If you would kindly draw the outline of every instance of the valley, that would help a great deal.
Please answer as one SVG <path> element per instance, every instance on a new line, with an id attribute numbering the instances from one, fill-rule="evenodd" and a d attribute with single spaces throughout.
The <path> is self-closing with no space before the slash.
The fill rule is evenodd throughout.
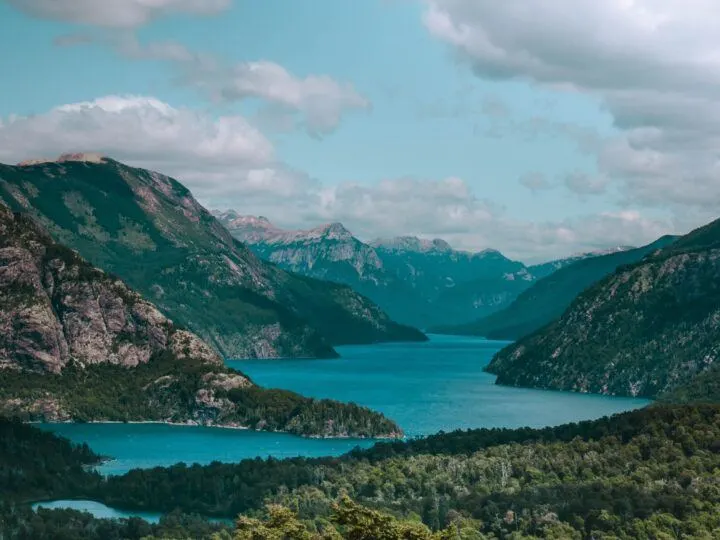
<path id="1" fill-rule="evenodd" d="M 716 2 L 549 0 L 352 0 L 0 0 L 0 405 L 0 540 L 719 540 L 720 532 L 720 109 L 720 11 Z"/>
<path id="2" fill-rule="evenodd" d="M 573 263 L 605 255 L 604 251 L 579 255 L 542 264 L 529 266 L 509 259 L 496 250 L 488 249 L 476 253 L 454 249 L 443 239 L 428 240 L 409 236 L 362 241 L 340 223 L 325 224 L 309 230 L 285 230 L 277 227 L 266 217 L 244 216 L 232 211 L 212 212 L 235 238 L 247 244 L 256 255 L 287 270 L 320 279 L 346 284 L 371 299 L 396 320 L 423 329 L 438 329 L 444 332 L 447 325 L 462 325 L 503 310 L 538 281 Z M 482 335 L 472 330 L 465 332 L 463 325 L 451 333 Z M 616 248 L 619 255 L 630 248 Z"/>

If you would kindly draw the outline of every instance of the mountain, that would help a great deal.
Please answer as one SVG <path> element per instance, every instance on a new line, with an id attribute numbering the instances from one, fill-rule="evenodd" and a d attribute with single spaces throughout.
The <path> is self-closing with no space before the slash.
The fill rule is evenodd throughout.
<path id="1" fill-rule="evenodd" d="M 514 340 L 529 334 L 559 318 L 576 297 L 585 289 L 615 271 L 618 267 L 639 261 L 647 255 L 672 243 L 676 237 L 666 236 L 644 247 L 633 249 L 618 248 L 605 254 L 588 254 L 547 264 L 556 265 L 557 270 L 548 276 L 533 283 L 531 287 L 520 294 L 515 301 L 506 308 L 470 324 L 454 326 L 443 326 L 431 329 L 435 332 L 447 334 L 476 335 L 499 340 Z M 536 276 L 537 267 L 530 267 L 530 271 Z"/>
<path id="2" fill-rule="evenodd" d="M 497 383 L 619 395 L 657 397 L 698 381 L 697 376 L 706 372 L 711 379 L 699 381 L 704 388 L 688 389 L 688 396 L 711 391 L 717 372 L 713 368 L 718 355 L 720 339 L 720 220 L 680 238 L 632 265 L 622 267 L 582 293 L 565 312 L 560 319 L 498 353 L 487 370 L 498 375 Z"/>
<path id="3" fill-rule="evenodd" d="M 442 239 L 428 240 L 412 237 L 399 237 L 366 243 L 359 240 L 340 223 L 333 223 L 307 230 L 292 231 L 278 228 L 264 217 L 242 216 L 232 211 L 214 213 L 235 238 L 249 245 L 251 250 L 259 256 L 288 270 L 312 277 L 345 284 L 374 301 L 395 320 L 422 328 L 448 321 L 467 322 L 506 306 L 535 280 L 523 264 L 509 260 L 497 251 L 489 250 L 479 253 L 456 251 Z"/>
<path id="4" fill-rule="evenodd" d="M 28 215 L 14 214 L 0 202 L 0 414 L 40 421 L 129 421 L 146 420 L 278 430 L 307 435 L 340 436 L 395 436 L 401 430 L 381 415 L 357 406 L 309 399 L 290 392 L 262 389 L 241 373 L 225 367 L 219 355 L 196 335 L 174 324 L 158 308 L 127 287 L 121 280 L 89 264 L 73 251 L 54 242 L 49 234 Z"/>
<path id="5" fill-rule="evenodd" d="M 575 255 L 565 258 L 553 260 L 548 262 L 529 266 L 528 269 L 537 279 L 542 279 L 567 266 L 582 260 L 631 250 L 635 249 L 635 247 L 629 246 L 617 246 L 617 247 L 600 250 L 596 250 Z"/>
<path id="6" fill-rule="evenodd" d="M 91 263 L 120 277 L 179 324 L 195 332 L 226 357 L 331 357 L 337 355 L 331 345 L 396 340 L 422 340 L 426 337 L 414 329 L 395 324 L 373 303 L 346 287 L 290 274 L 257 258 L 243 245 L 232 238 L 224 227 L 196 201 L 185 187 L 173 179 L 155 172 L 127 166 L 108 158 L 79 154 L 62 157 L 58 160 L 15 166 L 0 165 L 0 198 L 14 210 L 28 213 L 45 226 L 57 241 L 76 250 Z"/>

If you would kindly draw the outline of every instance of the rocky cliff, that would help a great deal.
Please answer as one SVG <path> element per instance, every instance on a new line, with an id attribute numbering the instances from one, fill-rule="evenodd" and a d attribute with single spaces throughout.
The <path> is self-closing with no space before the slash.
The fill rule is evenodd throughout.
<path id="1" fill-rule="evenodd" d="M 720 222 L 714 222 L 649 255 L 638 263 L 622 267 L 578 296 L 559 320 L 498 353 L 487 370 L 498 375 L 498 383 L 618 395 L 655 397 L 683 386 L 716 364 L 720 344 Z"/>
<path id="2" fill-rule="evenodd" d="M 166 350 L 173 350 L 181 360 L 188 354 L 207 363 L 221 365 L 219 355 L 192 333 L 178 329 L 154 306 L 129 289 L 123 282 L 89 265 L 74 252 L 54 244 L 47 234 L 27 216 L 13 214 L 4 204 L 0 204 L 0 367 L 59 373 L 72 359 L 83 365 L 107 363 L 130 367 L 145 363 L 154 355 Z"/>
<path id="3" fill-rule="evenodd" d="M 420 332 L 394 323 L 369 300 L 340 285 L 324 283 L 290 274 L 259 259 L 238 241 L 175 180 L 155 172 L 129 167 L 108 158 L 79 154 L 63 156 L 55 161 L 38 160 L 19 166 L 0 166 L 0 198 L 14 210 L 28 213 L 45 226 L 56 240 L 74 249 L 93 264 L 120 277 L 174 320 L 198 334 L 225 357 L 329 357 L 337 355 L 331 346 L 337 344 L 426 339 Z"/>
<path id="4" fill-rule="evenodd" d="M 426 240 L 413 237 L 400 237 L 366 243 L 359 240 L 340 223 L 333 223 L 306 230 L 284 230 L 275 226 L 265 217 L 242 216 L 233 211 L 215 213 L 235 238 L 247 243 L 257 255 L 284 268 L 301 274 L 348 285 L 375 302 L 394 319 L 414 326 L 425 328 L 441 322 L 467 322 L 506 306 L 533 282 L 534 278 L 521 263 L 510 261 L 497 251 L 489 250 L 479 253 L 456 251 L 442 239 Z"/>
<path id="5" fill-rule="evenodd" d="M 225 367 L 219 355 L 195 334 L 177 327 L 158 308 L 127 287 L 121 280 L 92 266 L 73 251 L 55 243 L 47 232 L 28 215 L 16 214 L 0 202 L 0 414 L 45 421 L 147 420 L 285 430 L 304 435 L 341 436 L 393 436 L 401 433 L 397 426 L 380 415 L 353 405 L 307 399 L 293 393 L 259 388 L 241 373 Z"/>

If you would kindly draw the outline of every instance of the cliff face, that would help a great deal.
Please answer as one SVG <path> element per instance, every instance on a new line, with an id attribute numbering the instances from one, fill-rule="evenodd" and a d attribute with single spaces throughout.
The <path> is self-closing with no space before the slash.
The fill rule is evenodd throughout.
<path id="1" fill-rule="evenodd" d="M 279 430 L 314 436 L 396 436 L 402 432 L 393 422 L 365 408 L 328 401 L 316 401 L 288 392 L 259 388 L 241 373 L 225 367 L 219 355 L 195 334 L 177 327 L 159 309 L 126 286 L 122 281 L 90 265 L 73 251 L 55 243 L 47 232 L 27 215 L 14 214 L 0 202 L 0 414 L 31 420 L 54 421 L 147 420 Z"/>
<path id="2" fill-rule="evenodd" d="M 129 367 L 147 362 L 153 355 L 165 350 L 174 350 L 182 357 L 186 348 L 195 357 L 212 364 L 221 364 L 220 356 L 193 334 L 179 330 L 157 309 L 120 281 L 89 265 L 70 250 L 58 246 L 28 217 L 16 216 L 5 206 L 0 204 L 0 335 L 0 366 L 59 373 L 72 359 L 84 365 L 108 363 Z"/>
<path id="3" fill-rule="evenodd" d="M 95 156 L 91 159 L 73 155 L 54 161 L 31 162 L 21 166 L 0 166 L 0 197 L 14 210 L 28 213 L 46 227 L 54 239 L 74 249 L 93 264 L 120 277 L 178 323 L 194 331 L 226 357 L 330 357 L 335 355 L 332 344 L 425 338 L 419 332 L 394 323 L 368 300 L 340 286 L 299 278 L 259 259 L 240 243 L 176 181 L 160 174 L 123 165 L 110 159 Z"/>
<path id="4" fill-rule="evenodd" d="M 498 375 L 498 383 L 618 395 L 654 397 L 681 387 L 714 365 L 720 350 L 720 223 L 716 222 L 679 240 L 636 264 L 623 267 L 580 295 L 559 320 L 501 351 L 487 368 Z"/>

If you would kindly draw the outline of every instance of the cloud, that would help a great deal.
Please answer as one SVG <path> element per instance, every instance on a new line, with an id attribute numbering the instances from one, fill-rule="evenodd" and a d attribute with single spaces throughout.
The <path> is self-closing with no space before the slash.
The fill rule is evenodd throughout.
<path id="1" fill-rule="evenodd" d="M 248 98 L 259 98 L 279 107 L 302 114 L 304 126 L 314 135 L 320 135 L 331 131 L 337 127 L 346 111 L 368 109 L 371 103 L 356 91 L 351 84 L 339 82 L 327 75 L 310 75 L 303 77 L 295 76 L 282 66 L 271 61 L 255 61 L 225 66 L 215 63 L 209 64 L 205 62 L 185 66 L 185 80 L 191 85 L 205 92 L 217 101 L 231 102 L 244 100 Z"/>
<path id="2" fill-rule="evenodd" d="M 371 109 L 371 103 L 349 83 L 338 81 L 327 75 L 314 74 L 303 76 L 295 75 L 279 64 L 265 60 L 249 62 L 228 63 L 213 55 L 194 52 L 178 42 L 170 41 L 141 43 L 134 32 L 123 31 L 98 33 L 90 31 L 55 38 L 55 43 L 60 46 L 97 44 L 110 47 L 123 57 L 139 60 L 157 60 L 169 62 L 176 70 L 178 83 L 195 89 L 202 95 L 217 103 L 231 103 L 256 98 L 270 105 L 259 113 L 269 124 L 299 127 L 318 137 L 334 131 L 348 112 Z"/>
<path id="3" fill-rule="evenodd" d="M 215 119 L 201 113 L 182 108 L 178 109 L 154 98 L 138 96 L 107 96 L 96 100 L 59 106 L 44 114 L 24 117 L 13 117 L 0 123 L 0 156 L 6 159 L 42 156 L 72 149 L 83 149 L 112 154 L 118 158 L 151 163 L 166 163 L 174 165 L 189 165 L 196 161 L 215 163 L 219 166 L 232 165 L 254 166 L 267 164 L 273 157 L 273 148 L 270 142 L 241 116 L 222 116 Z"/>
<path id="4" fill-rule="evenodd" d="M 488 200 L 477 198 L 467 183 L 462 179 L 452 177 L 439 180 L 428 180 L 408 178 L 388 179 L 371 185 L 348 182 L 322 188 L 317 205 L 306 206 L 306 211 L 282 216 L 277 211 L 263 214 L 282 225 L 301 228 L 311 227 L 323 222 L 341 221 L 355 234 L 365 240 L 396 235 L 416 235 L 426 238 L 443 237 L 456 248 L 476 251 L 488 248 L 500 249 L 506 255 L 525 261 L 535 262 L 586 251 L 622 245 L 643 245 L 676 230 L 674 224 L 665 219 L 650 218 L 636 210 L 586 215 L 558 221 L 530 222 L 513 218 L 502 208 Z"/>
<path id="5" fill-rule="evenodd" d="M 182 13 L 204 15 L 216 14 L 228 8 L 233 0 L 4 0 L 9 4 L 34 17 L 93 26 L 120 28 L 136 28 L 162 16 L 174 13 Z"/>
<path id="6" fill-rule="evenodd" d="M 458 178 L 451 177 L 439 180 L 427 180 L 410 178 L 387 179 L 371 185 L 349 182 L 324 188 L 320 193 L 320 203 L 315 212 L 305 216 L 308 221 L 345 221 L 365 237 L 393 234 L 445 234 L 466 231 L 468 226 L 492 219 L 493 207 L 492 202 L 477 199 L 466 182 Z"/>
<path id="7" fill-rule="evenodd" d="M 670 208 L 678 215 L 692 211 L 689 207 L 707 209 L 720 203 L 720 166 L 716 151 L 720 141 L 720 42 L 717 37 L 720 13 L 714 0 L 688 0 L 684 3 L 665 0 L 530 0 L 521 3 L 484 0 L 426 0 L 425 24 L 431 34 L 448 43 L 478 76 L 486 79 L 523 80 L 562 92 L 581 92 L 599 100 L 612 116 L 617 135 L 598 139 L 593 146 L 600 171 L 618 184 L 626 204 Z"/>
<path id="8" fill-rule="evenodd" d="M 519 178 L 518 182 L 523 186 L 531 191 L 535 194 L 541 191 L 546 191 L 555 187 L 553 183 L 548 180 L 541 172 L 533 171 L 524 174 Z"/>
<path id="9" fill-rule="evenodd" d="M 567 174 L 564 179 L 565 186 L 572 192 L 580 196 L 591 195 L 598 195 L 603 194 L 607 191 L 608 179 L 600 176 L 594 176 L 581 171 L 574 171 Z"/>
<path id="10" fill-rule="evenodd" d="M 305 228 L 332 221 L 341 221 L 363 239 L 406 234 L 445 238 L 458 248 L 476 250 L 493 247 L 522 260 L 540 260 L 585 250 L 621 244 L 642 244 L 673 230 L 667 221 L 649 219 L 636 211 L 590 216 L 557 222 L 533 223 L 511 218 L 503 208 L 486 199 L 478 198 L 464 179 L 452 177 L 438 179 L 396 178 L 369 184 L 345 180 L 333 185 L 326 185 L 278 160 L 271 143 L 243 116 L 214 116 L 184 108 L 176 108 L 155 98 L 139 96 L 108 96 L 91 101 L 64 105 L 35 116 L 14 116 L 0 121 L 0 161 L 14 162 L 37 157 L 51 157 L 66 152 L 99 152 L 134 166 L 152 169 L 175 177 L 189 187 L 198 199 L 209 208 L 233 208 L 245 214 L 266 215 L 282 226 Z"/>
<path id="11" fill-rule="evenodd" d="M 305 175 L 276 160 L 273 145 L 241 115 L 215 117 L 185 108 L 175 108 L 155 98 L 138 96 L 108 96 L 91 101 L 64 105 L 35 116 L 16 116 L 0 121 L 0 161 L 15 162 L 31 158 L 52 157 L 65 152 L 98 152 L 135 166 L 148 168 L 175 176 L 187 185 L 198 197 L 270 205 L 273 200 L 279 205 L 286 198 L 297 198 L 314 189 L 315 183 Z"/>

